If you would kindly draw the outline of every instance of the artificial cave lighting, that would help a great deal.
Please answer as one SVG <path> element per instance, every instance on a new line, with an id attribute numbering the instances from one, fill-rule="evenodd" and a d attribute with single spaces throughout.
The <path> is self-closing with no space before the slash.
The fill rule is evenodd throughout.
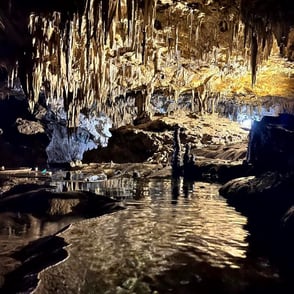
<path id="1" fill-rule="evenodd" d="M 242 128 L 250 130 L 253 122 L 252 121 L 251 119 L 246 119 L 241 122 L 241 126 Z"/>

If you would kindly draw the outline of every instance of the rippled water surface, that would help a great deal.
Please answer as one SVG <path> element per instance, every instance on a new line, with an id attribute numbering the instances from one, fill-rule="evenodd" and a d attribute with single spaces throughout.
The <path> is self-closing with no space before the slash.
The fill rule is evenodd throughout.
<path id="1" fill-rule="evenodd" d="M 247 219 L 230 207 L 218 193 L 219 185 L 200 182 L 188 184 L 181 181 L 173 182 L 169 180 L 153 180 L 146 182 L 138 182 L 128 179 L 121 179 L 105 185 L 87 187 L 102 193 L 113 196 L 118 196 L 127 209 L 97 218 L 83 221 L 74 225 L 62 235 L 70 245 L 67 249 L 71 255 L 65 262 L 42 273 L 41 278 L 43 282 L 38 293 L 214 293 L 214 287 L 224 287 L 224 293 L 238 293 L 239 287 L 243 287 L 253 275 L 255 280 L 259 274 L 255 265 L 247 266 L 246 253 L 248 245 L 246 241 L 247 232 L 243 227 Z M 274 275 L 265 268 L 262 278 Z"/>

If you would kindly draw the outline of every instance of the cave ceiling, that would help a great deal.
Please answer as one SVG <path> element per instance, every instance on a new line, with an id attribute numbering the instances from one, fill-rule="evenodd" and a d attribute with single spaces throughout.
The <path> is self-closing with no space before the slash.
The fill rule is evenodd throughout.
<path id="1" fill-rule="evenodd" d="M 115 99 L 119 97 L 126 97 L 131 93 L 138 96 L 141 104 L 140 108 L 147 112 L 151 95 L 159 90 L 176 100 L 183 92 L 201 96 L 205 93 L 227 97 L 238 96 L 248 99 L 270 95 L 291 99 L 294 95 L 292 55 L 294 44 L 293 22 L 294 18 L 294 2 L 282 0 L 188 0 L 184 1 L 160 0 L 118 0 L 56 1 L 42 2 L 34 0 L 26 1 L 2 0 L 0 6 L 0 60 L 2 68 L 6 68 L 9 73 L 9 87 L 18 76 L 29 100 L 32 111 L 41 91 L 50 102 L 62 97 L 68 116 L 68 127 L 75 126 L 78 122 L 78 114 L 85 109 L 93 109 L 107 113 L 115 121 L 120 119 L 114 115 L 116 106 Z"/>

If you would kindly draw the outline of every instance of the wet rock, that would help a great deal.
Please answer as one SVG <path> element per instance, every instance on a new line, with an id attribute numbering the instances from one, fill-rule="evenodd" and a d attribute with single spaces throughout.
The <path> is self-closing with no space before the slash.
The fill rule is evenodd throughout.
<path id="1" fill-rule="evenodd" d="M 221 187 L 220 194 L 226 198 L 233 205 L 246 214 L 256 213 L 260 214 L 267 213 L 273 213 L 280 218 L 294 202 L 291 192 L 294 187 L 293 178 L 293 174 L 283 174 L 276 172 L 269 172 L 259 175 L 240 178 L 231 180 Z"/>
<path id="2" fill-rule="evenodd" d="M 224 185 L 220 190 L 220 194 L 226 198 L 228 202 L 244 215 L 246 215 L 248 219 L 246 227 L 249 231 L 248 241 L 250 246 L 248 251 L 263 255 L 268 256 L 271 262 L 280 268 L 282 276 L 285 272 L 291 276 L 286 277 L 292 279 L 294 272 L 294 268 L 293 264 L 294 260 L 293 248 L 294 242 L 293 234 L 294 226 L 293 215 L 294 200 L 292 192 L 294 188 L 294 177 L 293 173 L 268 172 L 260 175 L 232 180 Z"/>
<path id="3" fill-rule="evenodd" d="M 293 213 L 294 199 L 292 193 L 294 187 L 294 174 L 283 174 L 275 172 L 268 172 L 261 175 L 250 177 L 235 179 L 225 184 L 220 190 L 220 194 L 226 198 L 228 202 L 244 215 L 248 217 L 247 229 L 250 233 L 249 241 L 253 251 L 268 255 L 273 262 L 283 269 L 287 269 L 294 273 L 293 261 L 294 261 L 293 247 L 289 244 L 294 245 L 293 238 Z"/>
<path id="4" fill-rule="evenodd" d="M 248 142 L 245 141 L 231 144 L 222 145 L 224 144 L 211 145 L 207 146 L 204 148 L 198 148 L 193 150 L 193 154 L 204 157 L 209 158 L 228 160 L 235 161 L 244 160 L 246 159 L 247 149 Z"/>
<path id="5" fill-rule="evenodd" d="M 9 195 L 28 191 L 41 188 L 48 188 L 44 181 L 39 178 L 35 177 L 30 177 L 29 178 L 28 173 L 23 176 L 17 176 L 15 171 L 11 170 L 10 175 L 8 174 L 1 175 L 0 180 L 0 199 Z M 7 170 L 4 171 L 7 172 Z"/>
<path id="6" fill-rule="evenodd" d="M 222 183 L 226 182 L 237 177 L 247 176 L 253 173 L 252 168 L 247 165 L 245 165 L 241 162 L 235 161 L 230 161 L 218 159 L 213 159 L 201 157 L 195 157 L 192 164 L 188 165 L 184 170 L 186 169 L 185 176 L 186 178 L 196 180 L 212 181 Z"/>
<path id="7" fill-rule="evenodd" d="M 13 186 L 8 190 L 1 194 L 1 198 L 5 198 L 15 194 L 23 193 L 33 191 L 37 191 L 42 189 L 51 188 L 52 188 L 51 186 L 47 185 L 43 185 L 39 183 L 30 183 L 24 182 L 26 183 L 19 183 L 14 185 L 16 186 Z"/>

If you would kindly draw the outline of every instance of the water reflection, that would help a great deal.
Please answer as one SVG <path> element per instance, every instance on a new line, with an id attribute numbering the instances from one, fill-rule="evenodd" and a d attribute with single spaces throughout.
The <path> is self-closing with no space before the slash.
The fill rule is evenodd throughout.
<path id="1" fill-rule="evenodd" d="M 58 221 L 45 219 L 46 218 L 37 218 L 31 214 L 10 212 L 0 212 L 0 236 L 3 236 L 3 239 L 8 237 L 11 238 L 17 238 L 30 240 L 37 239 L 43 236 L 46 236 L 54 234 L 69 224 L 75 221 L 76 222 L 78 218 L 64 216 L 63 218 L 59 218 Z"/>
<path id="2" fill-rule="evenodd" d="M 31 242 L 45 236 L 49 236 L 54 234 L 73 222 L 78 220 L 69 217 L 65 217 L 57 221 L 53 221 L 37 218 L 30 214 L 10 212 L 1 212 L 0 215 L 0 293 L 15 293 L 10 290 L 8 291 L 1 289 L 5 279 L 3 278 L 21 265 L 21 262 L 12 257 L 12 252 L 17 252 L 22 248 Z M 26 270 L 30 271 L 34 269 L 27 267 Z M 38 266 L 42 267 L 42 261 Z M 15 279 L 15 283 L 19 282 L 19 280 Z M 50 260 L 49 255 L 47 260 Z M 23 279 L 21 283 L 24 283 Z"/>
<path id="3" fill-rule="evenodd" d="M 171 180 L 172 187 L 171 188 L 172 201 L 170 202 L 173 204 L 177 204 L 178 200 L 178 198 L 180 195 L 180 183 L 181 181 L 179 177 L 176 177 Z"/>
<path id="4" fill-rule="evenodd" d="M 147 181 L 121 178 L 99 183 L 81 183 L 82 188 L 93 189 L 105 195 L 118 196 L 127 206 L 126 210 L 98 218 L 83 221 L 75 225 L 69 230 L 63 233 L 66 241 L 72 245 L 68 249 L 71 257 L 59 266 L 42 273 L 43 282 L 38 293 L 52 293 L 52 286 L 68 293 L 75 293 L 76 289 L 81 293 L 151 293 L 152 285 L 161 274 L 170 272 L 174 268 L 191 267 L 195 268 L 202 263 L 212 268 L 229 268 L 233 270 L 242 266 L 246 255 L 247 244 L 246 239 L 247 233 L 243 227 L 247 219 L 227 205 L 225 200 L 218 195 L 218 185 L 198 182 L 194 183 L 185 182 L 180 178 L 175 181 L 167 180 L 155 180 Z"/>

